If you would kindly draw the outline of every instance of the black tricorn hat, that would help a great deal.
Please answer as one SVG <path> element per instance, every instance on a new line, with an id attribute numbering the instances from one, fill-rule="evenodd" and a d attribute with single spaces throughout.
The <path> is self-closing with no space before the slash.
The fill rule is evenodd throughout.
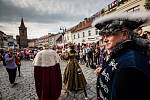
<path id="1" fill-rule="evenodd" d="M 120 31 L 124 29 L 128 29 L 128 30 L 132 31 L 136 29 L 141 26 L 146 25 L 144 24 L 149 24 L 150 18 L 149 19 L 150 13 L 150 12 L 134 12 L 130 13 L 125 12 L 121 13 L 115 13 L 107 15 L 98 18 L 91 24 L 101 31 L 98 33 L 101 35 L 113 35 Z"/>

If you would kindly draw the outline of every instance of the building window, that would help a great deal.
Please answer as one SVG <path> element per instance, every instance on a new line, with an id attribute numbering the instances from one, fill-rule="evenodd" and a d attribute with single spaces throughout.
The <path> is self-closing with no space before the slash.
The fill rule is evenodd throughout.
<path id="1" fill-rule="evenodd" d="M 95 30 L 96 35 L 100 34 L 99 33 L 98 29 L 95 29 Z"/>
<path id="2" fill-rule="evenodd" d="M 78 34 L 78 38 L 80 38 L 79 33 Z"/>
<path id="3" fill-rule="evenodd" d="M 75 33 L 74 35 L 74 40 L 75 38 Z"/>
<path id="4" fill-rule="evenodd" d="M 83 31 L 83 37 L 85 37 L 85 33 Z"/>
<path id="5" fill-rule="evenodd" d="M 88 32 L 88 36 L 91 36 L 91 31 L 89 30 Z"/>
<path id="6" fill-rule="evenodd" d="M 140 5 L 136 6 L 127 10 L 127 12 L 135 12 L 140 10 L 140 6 L 138 6 Z"/>
<path id="7" fill-rule="evenodd" d="M 67 36 L 68 41 L 69 40 L 69 36 Z"/>
<path id="8" fill-rule="evenodd" d="M 66 37 L 64 37 L 64 41 L 66 41 Z"/>

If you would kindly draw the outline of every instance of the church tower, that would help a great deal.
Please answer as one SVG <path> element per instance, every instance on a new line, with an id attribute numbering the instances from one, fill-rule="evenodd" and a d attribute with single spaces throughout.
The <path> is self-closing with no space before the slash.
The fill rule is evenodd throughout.
<path id="1" fill-rule="evenodd" d="M 19 43 L 20 41 L 19 45 L 20 43 L 20 48 L 26 48 L 28 45 L 27 33 L 27 29 L 24 24 L 23 17 L 21 20 L 21 25 L 19 27 L 19 34 L 20 36 Z"/>

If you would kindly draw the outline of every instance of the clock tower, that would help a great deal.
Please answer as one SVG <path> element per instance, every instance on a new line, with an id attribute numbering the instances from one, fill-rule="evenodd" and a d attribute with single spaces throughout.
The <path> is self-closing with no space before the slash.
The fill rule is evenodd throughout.
<path id="1" fill-rule="evenodd" d="M 19 44 L 20 48 L 24 48 L 28 47 L 28 43 L 27 34 L 27 29 L 24 24 L 23 17 L 21 20 L 21 25 L 19 27 L 19 36 L 20 34 L 19 42 L 20 46 Z"/>

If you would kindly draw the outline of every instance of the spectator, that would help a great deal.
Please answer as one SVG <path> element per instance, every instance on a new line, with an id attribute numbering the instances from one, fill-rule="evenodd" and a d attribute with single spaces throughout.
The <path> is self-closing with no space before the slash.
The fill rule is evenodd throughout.
<path id="1" fill-rule="evenodd" d="M 20 68 L 21 66 L 21 54 L 19 50 L 20 49 L 17 49 L 16 53 L 15 57 L 16 55 L 16 63 L 18 70 L 19 75 L 18 75 L 20 78 L 21 74 Z"/>
<path id="2" fill-rule="evenodd" d="M 6 66 L 5 66 L 9 76 L 9 82 L 11 83 L 11 87 L 13 87 L 18 84 L 16 83 L 15 82 L 16 76 L 17 66 L 15 60 L 15 56 L 12 48 L 9 48 L 7 53 L 4 55 Z"/>
<path id="3" fill-rule="evenodd" d="M 90 68 L 93 64 L 93 50 L 91 45 L 89 43 L 88 46 L 86 48 L 86 67 L 90 66 Z"/>
<path id="4" fill-rule="evenodd" d="M 83 50 L 81 49 L 79 53 L 80 58 L 79 62 L 80 64 L 84 64 L 83 55 Z"/>
<path id="5" fill-rule="evenodd" d="M 83 52 L 83 58 L 85 64 L 86 62 L 86 44 L 83 44 L 82 50 Z"/>
<path id="6" fill-rule="evenodd" d="M 100 59 L 99 61 L 100 52 L 100 48 L 97 46 L 95 49 L 94 57 L 96 65 L 100 65 Z"/>

